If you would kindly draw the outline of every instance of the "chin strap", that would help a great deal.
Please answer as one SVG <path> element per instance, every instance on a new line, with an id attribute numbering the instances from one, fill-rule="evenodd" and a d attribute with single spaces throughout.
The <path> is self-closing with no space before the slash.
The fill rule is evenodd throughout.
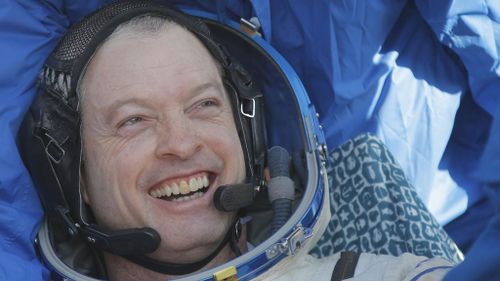
<path id="1" fill-rule="evenodd" d="M 192 273 L 202 268 L 215 258 L 226 245 L 229 241 L 231 248 L 236 256 L 242 255 L 238 245 L 241 232 L 241 224 L 238 216 L 227 232 L 224 238 L 215 250 L 210 254 L 204 258 L 196 262 L 183 264 L 164 262 L 151 258 L 145 255 L 128 255 L 123 257 L 139 265 L 162 274 L 173 275 L 183 275 Z"/>

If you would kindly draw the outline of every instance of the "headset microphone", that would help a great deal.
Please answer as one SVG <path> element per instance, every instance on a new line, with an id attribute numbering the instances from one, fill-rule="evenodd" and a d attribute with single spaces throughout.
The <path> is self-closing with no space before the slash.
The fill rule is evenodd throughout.
<path id="1" fill-rule="evenodd" d="M 255 194 L 255 188 L 254 184 L 250 183 L 241 184 L 225 185 L 219 187 L 216 191 L 214 195 L 214 201 L 215 207 L 219 210 L 228 212 L 232 211 L 236 211 L 242 208 L 250 206 L 254 202 Z"/>

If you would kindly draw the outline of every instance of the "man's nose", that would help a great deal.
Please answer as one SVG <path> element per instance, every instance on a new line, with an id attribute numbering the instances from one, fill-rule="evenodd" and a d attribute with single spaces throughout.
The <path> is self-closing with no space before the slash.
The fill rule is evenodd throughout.
<path id="1" fill-rule="evenodd" d="M 188 122 L 181 120 L 176 120 L 174 121 L 166 122 L 166 124 L 160 124 L 157 129 L 158 138 L 155 152 L 158 158 L 175 157 L 181 159 L 187 159 L 201 149 L 201 140 L 197 132 L 189 126 Z"/>

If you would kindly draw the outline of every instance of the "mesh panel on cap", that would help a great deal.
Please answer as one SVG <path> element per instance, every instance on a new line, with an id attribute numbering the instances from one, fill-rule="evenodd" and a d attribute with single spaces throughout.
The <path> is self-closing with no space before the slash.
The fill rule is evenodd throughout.
<path id="1" fill-rule="evenodd" d="M 118 15 L 125 13 L 130 10 L 138 8 L 161 6 L 160 4 L 149 1 L 121 1 L 107 8 L 98 11 L 92 14 L 86 19 L 77 24 L 72 27 L 70 32 L 64 37 L 53 53 L 55 58 L 62 61 L 72 61 L 80 56 L 96 34 L 111 20 Z"/>

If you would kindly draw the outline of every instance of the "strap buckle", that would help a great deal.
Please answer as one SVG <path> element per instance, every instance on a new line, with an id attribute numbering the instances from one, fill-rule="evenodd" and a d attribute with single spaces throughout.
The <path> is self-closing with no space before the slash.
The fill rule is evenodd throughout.
<path id="1" fill-rule="evenodd" d="M 45 152 L 48 157 L 54 162 L 57 164 L 59 164 L 65 155 L 65 151 L 53 137 L 46 133 L 45 132 L 45 136 L 46 136 L 50 139 L 46 146 L 45 147 Z"/>
<path id="2" fill-rule="evenodd" d="M 240 105 L 240 110 L 241 114 L 249 118 L 253 118 L 255 117 L 256 105 L 255 105 L 256 103 L 254 98 L 250 98 L 252 99 L 244 99 L 252 102 L 252 107 L 250 113 L 245 112 L 243 102 Z"/>

